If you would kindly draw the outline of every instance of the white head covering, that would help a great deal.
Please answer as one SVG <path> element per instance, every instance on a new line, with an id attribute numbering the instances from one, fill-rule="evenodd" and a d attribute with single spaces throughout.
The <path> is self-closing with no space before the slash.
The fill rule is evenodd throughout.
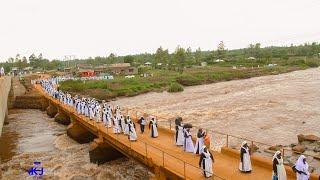
<path id="1" fill-rule="evenodd" d="M 295 165 L 295 168 L 300 171 L 303 171 L 304 172 L 308 170 L 308 164 L 306 161 L 304 164 L 303 160 L 307 158 L 303 155 L 301 155 L 298 159 Z"/>
<path id="2" fill-rule="evenodd" d="M 241 147 L 242 147 L 246 144 L 248 143 L 245 141 L 243 141 Z"/>
<path id="3" fill-rule="evenodd" d="M 279 154 L 281 154 L 281 152 L 280 151 L 276 151 L 276 152 L 273 157 L 273 160 L 276 159 Z"/>

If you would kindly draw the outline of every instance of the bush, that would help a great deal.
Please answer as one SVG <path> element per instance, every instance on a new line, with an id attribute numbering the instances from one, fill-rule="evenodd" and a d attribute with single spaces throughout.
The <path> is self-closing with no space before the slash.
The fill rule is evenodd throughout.
<path id="1" fill-rule="evenodd" d="M 184 90 L 183 86 L 181 84 L 177 83 L 172 83 L 169 85 L 168 92 L 180 92 Z"/>
<path id="2" fill-rule="evenodd" d="M 317 62 L 313 61 L 307 61 L 306 64 L 307 66 L 312 67 L 318 67 L 319 65 Z"/>
<path id="3" fill-rule="evenodd" d="M 194 76 L 190 75 L 182 75 L 178 77 L 177 76 L 176 81 L 180 84 L 186 86 L 200 85 L 202 82 L 202 80 Z"/>

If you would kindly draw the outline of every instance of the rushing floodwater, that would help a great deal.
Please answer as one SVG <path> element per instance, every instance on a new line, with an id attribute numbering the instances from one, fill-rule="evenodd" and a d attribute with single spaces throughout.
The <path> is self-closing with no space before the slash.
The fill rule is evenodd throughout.
<path id="1" fill-rule="evenodd" d="M 39 110 L 22 110 L 11 110 L 9 113 L 9 124 L 4 126 L 2 135 L 0 139 L 0 157 L 1 161 L 0 168 L 0 179 L 34 179 L 28 175 L 27 170 L 33 166 L 33 162 L 40 161 L 45 171 L 44 177 L 50 179 L 147 179 L 151 175 L 146 168 L 132 160 L 124 158 L 98 166 L 89 162 L 89 144 L 78 144 L 66 135 L 66 127 L 57 123 L 46 115 L 46 113 Z"/>

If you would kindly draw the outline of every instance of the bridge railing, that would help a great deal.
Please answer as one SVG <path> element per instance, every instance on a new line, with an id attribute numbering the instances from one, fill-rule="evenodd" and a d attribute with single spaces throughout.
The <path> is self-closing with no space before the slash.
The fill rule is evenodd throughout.
<path id="1" fill-rule="evenodd" d="M 240 148 L 243 141 L 246 141 L 250 148 L 251 154 L 257 155 L 271 160 L 272 162 L 272 158 L 275 152 L 274 150 L 270 150 L 270 146 L 271 147 L 275 146 L 273 145 L 256 141 L 249 138 L 246 138 L 233 135 L 212 130 L 204 128 L 197 126 L 193 126 L 191 132 L 193 137 L 196 137 L 197 132 L 200 128 L 205 130 L 207 134 L 209 139 L 210 145 L 206 144 L 206 146 L 212 150 L 220 152 L 222 147 L 228 147 L 240 151 Z M 169 129 L 175 132 L 175 117 L 170 117 L 158 116 L 146 113 L 140 110 L 136 109 L 132 109 L 126 108 L 126 112 L 127 112 L 131 115 L 138 115 L 132 117 L 140 117 L 141 115 L 145 117 L 152 117 L 150 116 L 156 117 L 158 126 Z M 284 160 L 288 163 L 288 160 L 293 158 L 297 159 L 299 155 L 304 155 L 313 159 L 319 159 L 320 157 L 310 154 L 297 152 L 292 150 L 287 147 L 277 148 L 282 153 Z"/>

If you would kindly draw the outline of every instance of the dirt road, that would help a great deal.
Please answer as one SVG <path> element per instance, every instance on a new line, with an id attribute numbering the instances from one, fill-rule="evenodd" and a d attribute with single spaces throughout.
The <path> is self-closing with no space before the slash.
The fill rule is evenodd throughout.
<path id="1" fill-rule="evenodd" d="M 140 109 L 148 113 L 152 113 L 158 115 L 182 116 L 187 122 L 214 130 L 248 138 L 261 142 L 272 144 L 281 144 L 286 145 L 297 142 L 296 134 L 304 133 L 320 135 L 320 69 L 316 68 L 284 74 L 260 77 L 242 80 L 231 81 L 185 88 L 184 92 L 178 93 L 170 93 L 164 92 L 160 93 L 154 92 L 132 97 L 119 99 L 113 103 L 118 104 L 122 106 Z"/>

